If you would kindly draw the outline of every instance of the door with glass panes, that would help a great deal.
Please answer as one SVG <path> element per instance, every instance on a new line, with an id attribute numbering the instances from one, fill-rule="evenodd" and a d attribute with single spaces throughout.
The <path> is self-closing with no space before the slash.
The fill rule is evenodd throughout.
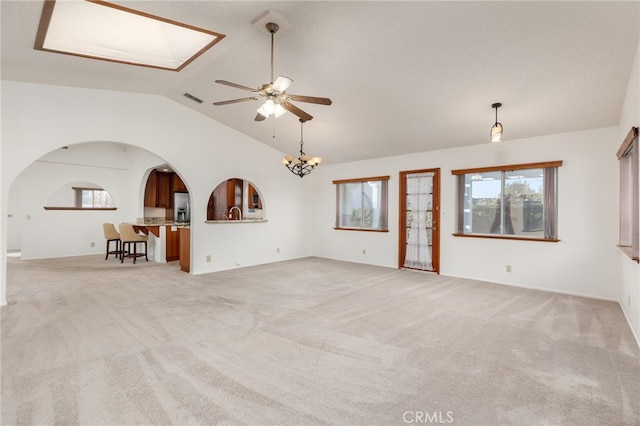
<path id="1" fill-rule="evenodd" d="M 440 234 L 439 230 L 440 178 L 440 169 L 424 169 L 420 170 L 404 171 L 400 172 L 400 205 L 399 244 L 399 267 L 439 273 Z"/>

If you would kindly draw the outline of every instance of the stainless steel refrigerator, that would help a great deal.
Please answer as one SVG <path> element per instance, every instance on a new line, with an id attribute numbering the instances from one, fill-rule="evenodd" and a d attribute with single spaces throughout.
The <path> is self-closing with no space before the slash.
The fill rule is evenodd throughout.
<path id="1" fill-rule="evenodd" d="M 190 222 L 190 202 L 188 193 L 174 193 L 174 220 L 177 222 Z"/>

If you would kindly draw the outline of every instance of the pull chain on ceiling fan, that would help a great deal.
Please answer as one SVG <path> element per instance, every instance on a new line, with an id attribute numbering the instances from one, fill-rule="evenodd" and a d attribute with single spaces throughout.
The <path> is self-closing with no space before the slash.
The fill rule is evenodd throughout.
<path id="1" fill-rule="evenodd" d="M 274 80 L 274 37 L 279 28 L 278 24 L 270 22 L 265 25 L 271 36 L 271 64 L 270 83 L 264 84 L 255 89 L 242 85 L 224 80 L 215 80 L 216 83 L 252 92 L 257 95 L 249 97 L 215 102 L 212 104 L 217 106 L 254 100 L 263 100 L 264 102 L 257 111 L 255 121 L 263 121 L 267 117 L 273 114 L 276 118 L 279 117 L 288 111 L 305 121 L 313 119 L 311 115 L 292 104 L 291 101 L 295 101 L 319 104 L 324 105 L 331 105 L 332 101 L 328 98 L 316 97 L 299 95 L 287 94 L 286 91 L 293 82 L 290 78 L 280 75 Z"/>

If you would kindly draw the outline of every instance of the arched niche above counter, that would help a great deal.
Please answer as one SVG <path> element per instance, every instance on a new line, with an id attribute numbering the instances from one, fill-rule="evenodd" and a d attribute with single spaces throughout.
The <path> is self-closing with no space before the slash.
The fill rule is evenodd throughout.
<path id="1" fill-rule="evenodd" d="M 264 221 L 265 217 L 264 210 L 264 201 L 260 192 L 253 183 L 241 178 L 230 178 L 218 184 L 213 191 L 210 196 L 207 208 L 207 221 L 218 222 L 233 222 Z"/>
<path id="2" fill-rule="evenodd" d="M 90 182 L 73 182 L 64 185 L 51 193 L 44 207 L 45 210 L 117 210 L 110 194 L 100 186 Z"/>

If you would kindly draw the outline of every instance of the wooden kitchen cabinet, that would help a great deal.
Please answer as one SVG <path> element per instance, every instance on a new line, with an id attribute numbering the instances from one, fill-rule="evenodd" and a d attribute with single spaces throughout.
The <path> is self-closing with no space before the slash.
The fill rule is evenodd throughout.
<path id="1" fill-rule="evenodd" d="M 180 258 L 179 261 L 181 270 L 186 272 L 190 272 L 190 228 L 180 228 L 179 231 L 179 244 L 180 250 L 179 254 Z"/>
<path id="2" fill-rule="evenodd" d="M 181 178 L 176 173 L 172 173 L 171 175 L 172 187 L 172 191 L 173 193 L 178 192 L 188 192 L 188 191 L 185 184 Z"/>
<path id="3" fill-rule="evenodd" d="M 155 170 L 150 173 L 145 187 L 144 202 L 145 207 L 166 208 L 166 218 L 173 219 L 174 211 L 174 194 L 177 192 L 188 192 L 186 186 L 180 177 L 174 172 L 167 173 Z"/>
<path id="4" fill-rule="evenodd" d="M 158 172 L 154 170 L 150 174 L 147 181 L 145 189 L 144 200 L 144 207 L 157 207 L 158 199 Z"/>
<path id="5" fill-rule="evenodd" d="M 178 260 L 180 259 L 180 233 L 178 228 L 174 228 L 171 226 L 166 226 L 166 253 L 165 257 L 167 262 Z M 175 229 L 172 232 L 172 228 Z"/>
<path id="6" fill-rule="evenodd" d="M 163 207 L 167 208 L 172 207 L 171 177 L 171 174 L 167 173 L 158 173 L 158 188 L 157 203 L 156 207 Z"/>

